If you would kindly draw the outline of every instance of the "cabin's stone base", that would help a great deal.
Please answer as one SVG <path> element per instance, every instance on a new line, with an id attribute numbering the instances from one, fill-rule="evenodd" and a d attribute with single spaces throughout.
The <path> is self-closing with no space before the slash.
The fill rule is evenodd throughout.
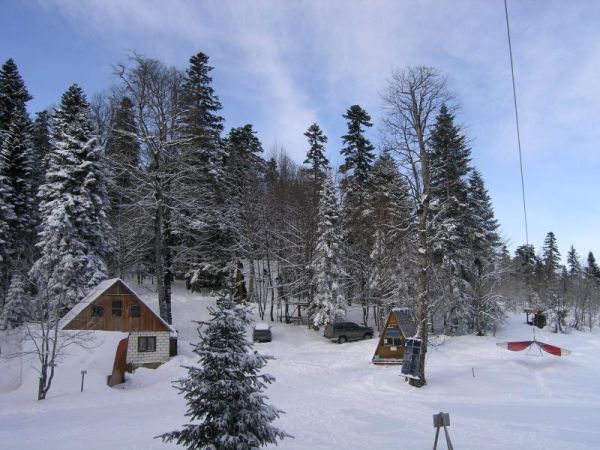
<path id="1" fill-rule="evenodd" d="M 127 363 L 132 365 L 133 368 L 142 367 L 150 367 L 155 368 L 170 359 L 169 352 L 169 344 L 170 332 L 155 332 L 147 331 L 145 332 L 130 332 L 127 354 Z M 138 352 L 138 337 L 141 337 L 154 336 L 156 337 L 156 352 Z"/>

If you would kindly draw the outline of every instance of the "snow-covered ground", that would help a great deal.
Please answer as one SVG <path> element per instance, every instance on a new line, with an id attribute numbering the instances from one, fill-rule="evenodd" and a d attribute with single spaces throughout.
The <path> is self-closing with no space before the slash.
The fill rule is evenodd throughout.
<path id="1" fill-rule="evenodd" d="M 299 326 L 273 324 L 273 342 L 255 345 L 259 351 L 276 357 L 265 369 L 278 379 L 268 390 L 269 401 L 286 412 L 276 424 L 295 437 L 280 442 L 279 449 L 427 449 L 432 447 L 434 435 L 431 416 L 439 411 L 450 412 L 450 435 L 456 449 L 599 449 L 600 443 L 600 333 L 572 333 L 568 335 L 557 335 L 544 331 L 538 332 L 538 339 L 570 349 L 574 354 L 564 358 L 506 351 L 496 347 L 494 342 L 531 338 L 531 328 L 525 324 L 522 315 L 512 316 L 495 337 L 451 337 L 430 350 L 428 357 L 428 385 L 420 390 L 410 387 L 399 374 L 399 367 L 373 366 L 370 361 L 376 346 L 376 339 L 339 345 L 327 341 L 318 333 Z M 158 449 L 177 448 L 172 444 L 164 444 L 153 436 L 179 428 L 185 421 L 185 403 L 170 383 L 187 373 L 179 366 L 195 362 L 187 342 L 196 340 L 195 320 L 207 319 L 207 308 L 215 300 L 187 292 L 180 284 L 174 290 L 173 317 L 180 336 L 180 355 L 156 370 L 139 369 L 119 388 L 107 388 L 106 377 L 111 371 L 117 342 L 123 335 L 119 333 L 98 333 L 99 346 L 91 352 L 75 347 L 57 368 L 56 379 L 47 399 L 38 403 L 36 399 L 36 374 L 29 361 L 0 360 L 0 449 L 12 450 L 25 449 Z M 156 296 L 151 285 L 140 286 L 132 285 L 151 304 L 156 305 Z M 18 345 L 14 336 L 1 335 L 2 355 Z M 84 393 L 80 392 L 80 370 L 87 370 Z"/>

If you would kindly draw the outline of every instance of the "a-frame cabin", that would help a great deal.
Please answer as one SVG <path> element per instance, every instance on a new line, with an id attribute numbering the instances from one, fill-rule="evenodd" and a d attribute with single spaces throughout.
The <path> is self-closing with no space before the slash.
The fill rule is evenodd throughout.
<path id="1" fill-rule="evenodd" d="M 120 279 L 116 278 L 101 282 L 67 313 L 62 320 L 62 330 L 94 330 L 128 332 L 129 336 L 127 348 L 126 363 L 135 368 L 140 366 L 155 367 L 169 360 L 170 356 L 170 335 L 176 333 L 174 329 L 148 306 L 127 284 Z"/>
<path id="2" fill-rule="evenodd" d="M 393 309 L 389 314 L 385 325 L 381 331 L 378 345 L 372 360 L 373 364 L 402 364 L 405 347 L 405 339 L 414 336 L 416 329 L 416 325 L 407 309 Z"/>

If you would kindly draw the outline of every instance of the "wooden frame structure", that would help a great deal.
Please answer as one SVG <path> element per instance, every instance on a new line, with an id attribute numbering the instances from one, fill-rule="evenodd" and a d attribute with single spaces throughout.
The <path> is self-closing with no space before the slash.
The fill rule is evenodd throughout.
<path id="1" fill-rule="evenodd" d="M 172 356 L 176 354 L 176 345 L 174 352 L 172 341 L 177 332 L 157 314 L 121 279 L 116 278 L 101 282 L 67 313 L 61 322 L 61 329 L 66 330 L 82 330 L 115 331 L 129 333 L 128 342 L 121 345 L 121 354 L 125 353 L 125 363 L 128 368 L 144 367 L 156 367 L 165 362 Z M 119 364 L 115 363 L 115 367 L 124 365 L 119 357 Z M 115 375 L 112 380 L 114 384 L 120 376 Z"/>
<path id="2" fill-rule="evenodd" d="M 408 309 L 393 309 L 389 314 L 385 324 L 380 333 L 378 345 L 371 361 L 375 364 L 402 364 L 404 355 L 405 345 L 406 338 L 412 337 L 416 331 L 416 325 L 409 312 Z"/>

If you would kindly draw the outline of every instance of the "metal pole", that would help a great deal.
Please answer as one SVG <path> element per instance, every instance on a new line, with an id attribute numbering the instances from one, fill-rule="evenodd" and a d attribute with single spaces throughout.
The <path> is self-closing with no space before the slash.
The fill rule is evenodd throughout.
<path id="1" fill-rule="evenodd" d="M 83 392 L 84 386 L 84 379 L 85 375 L 87 372 L 86 370 L 82 370 L 81 373 L 82 378 L 81 379 L 81 391 L 79 392 Z"/>

